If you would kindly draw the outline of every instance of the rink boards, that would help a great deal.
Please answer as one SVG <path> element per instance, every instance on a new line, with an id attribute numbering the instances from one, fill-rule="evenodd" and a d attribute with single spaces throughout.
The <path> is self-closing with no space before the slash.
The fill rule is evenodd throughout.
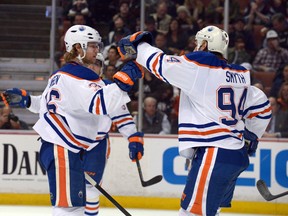
<path id="1" fill-rule="evenodd" d="M 163 180 L 158 184 L 145 188 L 141 186 L 136 164 L 131 162 L 128 156 L 128 142 L 118 134 L 111 134 L 111 154 L 109 159 L 104 177 L 103 188 L 121 203 L 124 207 L 137 208 L 178 209 L 181 195 L 185 183 L 187 172 L 185 169 L 185 159 L 178 155 L 177 142 L 177 137 L 172 135 L 168 136 L 149 135 L 145 135 L 145 151 L 143 159 L 140 161 L 142 169 L 144 180 L 148 180 L 159 174 L 163 175 Z M 1 131 L 0 134 L 0 204 L 16 204 L 49 205 L 48 184 L 46 175 L 40 167 L 38 159 L 39 150 L 38 135 L 32 131 L 27 132 L 11 131 Z M 266 182 L 272 194 L 277 194 L 288 190 L 288 140 L 281 139 L 277 140 L 267 139 L 262 139 L 259 144 L 259 148 L 255 156 L 250 158 L 250 164 L 247 170 L 243 172 L 238 180 L 231 209 L 223 210 L 232 212 L 288 215 L 288 196 L 267 202 L 262 198 L 256 188 L 256 181 L 261 178 Z M 101 197 L 102 206 L 112 206 L 109 201 Z"/>

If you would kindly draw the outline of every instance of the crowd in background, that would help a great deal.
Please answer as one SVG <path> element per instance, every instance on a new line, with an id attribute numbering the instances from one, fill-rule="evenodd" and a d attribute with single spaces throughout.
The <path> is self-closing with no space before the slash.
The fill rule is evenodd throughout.
<path id="1" fill-rule="evenodd" d="M 288 137 L 288 125 L 283 123 L 278 124 L 276 119 L 288 121 L 288 4 L 286 0 L 249 0 L 243 1 L 229 0 L 229 35 L 230 39 L 227 57 L 229 63 L 241 64 L 251 71 L 252 84 L 262 89 L 268 96 L 271 104 L 275 103 L 275 108 L 273 113 L 274 119 L 267 129 L 265 137 Z M 63 64 L 61 57 L 65 51 L 64 36 L 67 29 L 73 24 L 84 24 L 95 28 L 101 35 L 105 46 L 103 50 L 104 63 L 103 78 L 112 79 L 113 74 L 120 69 L 123 63 L 117 50 L 117 42 L 123 37 L 140 30 L 140 7 L 141 1 L 131 0 L 61 0 L 59 5 L 63 10 L 62 16 L 59 20 L 59 48 L 56 59 L 59 67 Z M 197 31 L 208 25 L 212 24 L 223 28 L 224 10 L 224 0 L 145 0 L 145 30 L 151 32 L 154 37 L 154 45 L 163 50 L 166 54 L 181 55 L 193 51 L 195 47 L 195 35 Z M 146 71 L 144 78 L 144 92 L 143 121 L 145 125 L 142 132 L 164 134 L 177 133 L 178 116 L 179 90 L 162 82 Z M 132 100 L 129 104 L 130 111 L 137 117 L 138 103 L 138 88 L 136 84 L 130 94 Z M 265 86 L 262 80 L 252 75 L 257 72 L 274 74 L 270 86 Z"/>

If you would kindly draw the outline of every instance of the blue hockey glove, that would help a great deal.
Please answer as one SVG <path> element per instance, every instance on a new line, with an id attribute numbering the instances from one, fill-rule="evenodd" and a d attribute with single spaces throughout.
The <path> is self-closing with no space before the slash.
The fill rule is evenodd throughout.
<path id="1" fill-rule="evenodd" d="M 130 61 L 124 65 L 120 71 L 116 72 L 114 76 L 113 75 L 114 82 L 118 85 L 120 89 L 127 92 L 130 91 L 137 80 L 138 79 L 143 77 L 144 73 L 142 68 L 140 65 L 133 61 Z"/>
<path id="2" fill-rule="evenodd" d="M 31 102 L 30 95 L 27 91 L 23 89 L 13 88 L 12 89 L 8 89 L 3 93 L 8 97 L 9 105 L 12 106 L 19 106 L 23 108 L 27 108 L 30 107 Z"/>
<path id="3" fill-rule="evenodd" d="M 249 157 L 250 156 L 254 155 L 258 146 L 258 138 L 254 133 L 250 131 L 246 128 L 245 127 L 244 134 L 245 144 L 247 147 Z"/>
<path id="4" fill-rule="evenodd" d="M 122 60 L 129 59 L 136 59 L 137 55 L 137 47 L 140 42 L 146 42 L 152 45 L 153 37 L 151 33 L 147 31 L 139 31 L 131 35 L 129 35 L 121 39 L 118 43 L 118 51 L 120 55 Z"/>
<path id="5" fill-rule="evenodd" d="M 128 137 L 129 145 L 129 156 L 130 158 L 134 163 L 136 160 L 137 157 L 139 161 L 140 160 L 144 154 L 144 149 L 143 147 L 144 143 L 143 138 L 144 134 L 141 132 L 137 132 Z"/>

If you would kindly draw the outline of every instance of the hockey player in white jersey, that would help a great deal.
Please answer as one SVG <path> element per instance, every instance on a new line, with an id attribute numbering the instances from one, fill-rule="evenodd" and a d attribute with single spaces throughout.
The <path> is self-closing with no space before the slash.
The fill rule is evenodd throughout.
<path id="1" fill-rule="evenodd" d="M 257 148 L 258 140 L 263 134 L 271 117 L 271 109 L 268 99 L 262 91 L 250 85 L 250 72 L 241 66 L 227 63 L 224 57 L 229 41 L 229 37 L 227 33 L 215 26 L 208 26 L 196 33 L 196 46 L 195 51 L 182 56 L 167 55 L 161 50 L 150 45 L 151 35 L 147 32 L 138 32 L 122 39 L 118 45 L 118 49 L 121 54 L 122 58 L 134 57 L 138 63 L 145 67 L 159 79 L 181 89 L 179 112 L 179 154 L 191 160 L 191 166 L 181 201 L 180 216 L 196 215 L 211 216 L 218 215 L 221 207 L 230 207 L 236 180 L 249 164 L 249 155 L 254 154 Z M 196 151 L 196 155 L 192 154 Z"/>
<path id="2" fill-rule="evenodd" d="M 131 83 L 104 83 L 96 73 L 87 67 L 95 63 L 101 39 L 97 31 L 87 26 L 71 26 L 65 35 L 66 53 L 64 57 L 67 64 L 52 74 L 42 95 L 38 97 L 29 95 L 26 91 L 14 88 L 6 91 L 7 94 L 18 94 L 22 99 L 15 104 L 11 101 L 10 105 L 20 105 L 24 107 L 30 107 L 30 111 L 39 112 L 40 118 L 34 126 L 35 131 L 41 136 L 42 142 L 40 153 L 40 160 L 47 172 L 53 210 L 53 215 L 67 215 L 71 216 L 94 215 L 98 214 L 97 192 L 94 187 L 87 185 L 87 192 L 85 188 L 84 170 L 96 181 L 101 184 L 104 168 L 109 151 L 108 132 L 111 126 L 111 121 L 116 122 L 120 131 L 129 141 L 129 156 L 132 160 L 141 159 L 143 152 L 143 134 L 138 132 L 125 104 L 130 100 L 126 92 L 137 79 L 142 77 L 142 73 L 136 64 L 132 62 L 127 63 L 121 70 L 121 77 L 126 77 L 130 79 Z"/>
<path id="3" fill-rule="evenodd" d="M 99 144 L 89 151 L 83 151 L 83 161 L 84 171 L 89 173 L 92 177 L 98 184 L 102 184 L 103 175 L 110 152 L 110 143 L 108 133 L 110 129 L 112 122 L 116 125 L 119 131 L 123 136 L 124 138 L 128 138 L 130 148 L 133 148 L 133 139 L 139 137 L 139 141 L 143 143 L 144 142 L 140 140 L 144 133 L 137 132 L 137 129 L 132 117 L 126 105 L 123 105 L 120 109 L 109 115 L 102 115 L 99 119 L 103 128 L 99 133 L 104 136 L 99 143 Z M 34 113 L 39 113 L 40 109 L 40 102 L 42 95 L 36 96 L 30 94 L 24 89 L 13 88 L 6 91 L 6 96 L 8 99 L 10 94 L 22 99 L 15 102 L 11 104 L 15 106 L 20 106 L 29 110 Z M 86 197 L 85 214 L 83 215 L 95 216 L 99 214 L 99 209 L 100 205 L 99 200 L 99 191 L 93 186 L 90 183 L 86 182 Z M 104 64 L 104 59 L 101 53 L 97 53 L 96 59 L 99 64 L 91 64 L 87 67 L 93 69 L 94 72 L 101 76 L 102 72 L 102 67 Z M 97 85 L 104 86 L 112 83 L 110 81 L 99 79 L 97 82 Z"/>

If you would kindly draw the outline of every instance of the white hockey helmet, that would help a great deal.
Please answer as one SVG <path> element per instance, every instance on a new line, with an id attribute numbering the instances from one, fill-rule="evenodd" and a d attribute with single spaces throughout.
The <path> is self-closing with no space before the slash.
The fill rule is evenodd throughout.
<path id="1" fill-rule="evenodd" d="M 207 49 L 212 52 L 217 52 L 222 54 L 223 55 L 224 55 L 227 49 L 229 42 L 229 37 L 227 33 L 223 30 L 215 26 L 208 26 L 198 31 L 195 38 L 197 42 L 197 44 L 198 50 L 202 44 L 203 40 L 207 41 L 208 44 Z"/>
<path id="2" fill-rule="evenodd" d="M 72 49 L 74 44 L 75 44 L 79 43 L 81 46 L 84 51 L 85 49 L 86 51 L 88 42 L 97 42 L 99 46 L 100 50 L 103 47 L 100 34 L 94 29 L 88 26 L 84 25 L 75 25 L 71 27 L 70 27 L 67 31 L 64 38 L 66 49 L 67 52 L 70 52 Z"/>

